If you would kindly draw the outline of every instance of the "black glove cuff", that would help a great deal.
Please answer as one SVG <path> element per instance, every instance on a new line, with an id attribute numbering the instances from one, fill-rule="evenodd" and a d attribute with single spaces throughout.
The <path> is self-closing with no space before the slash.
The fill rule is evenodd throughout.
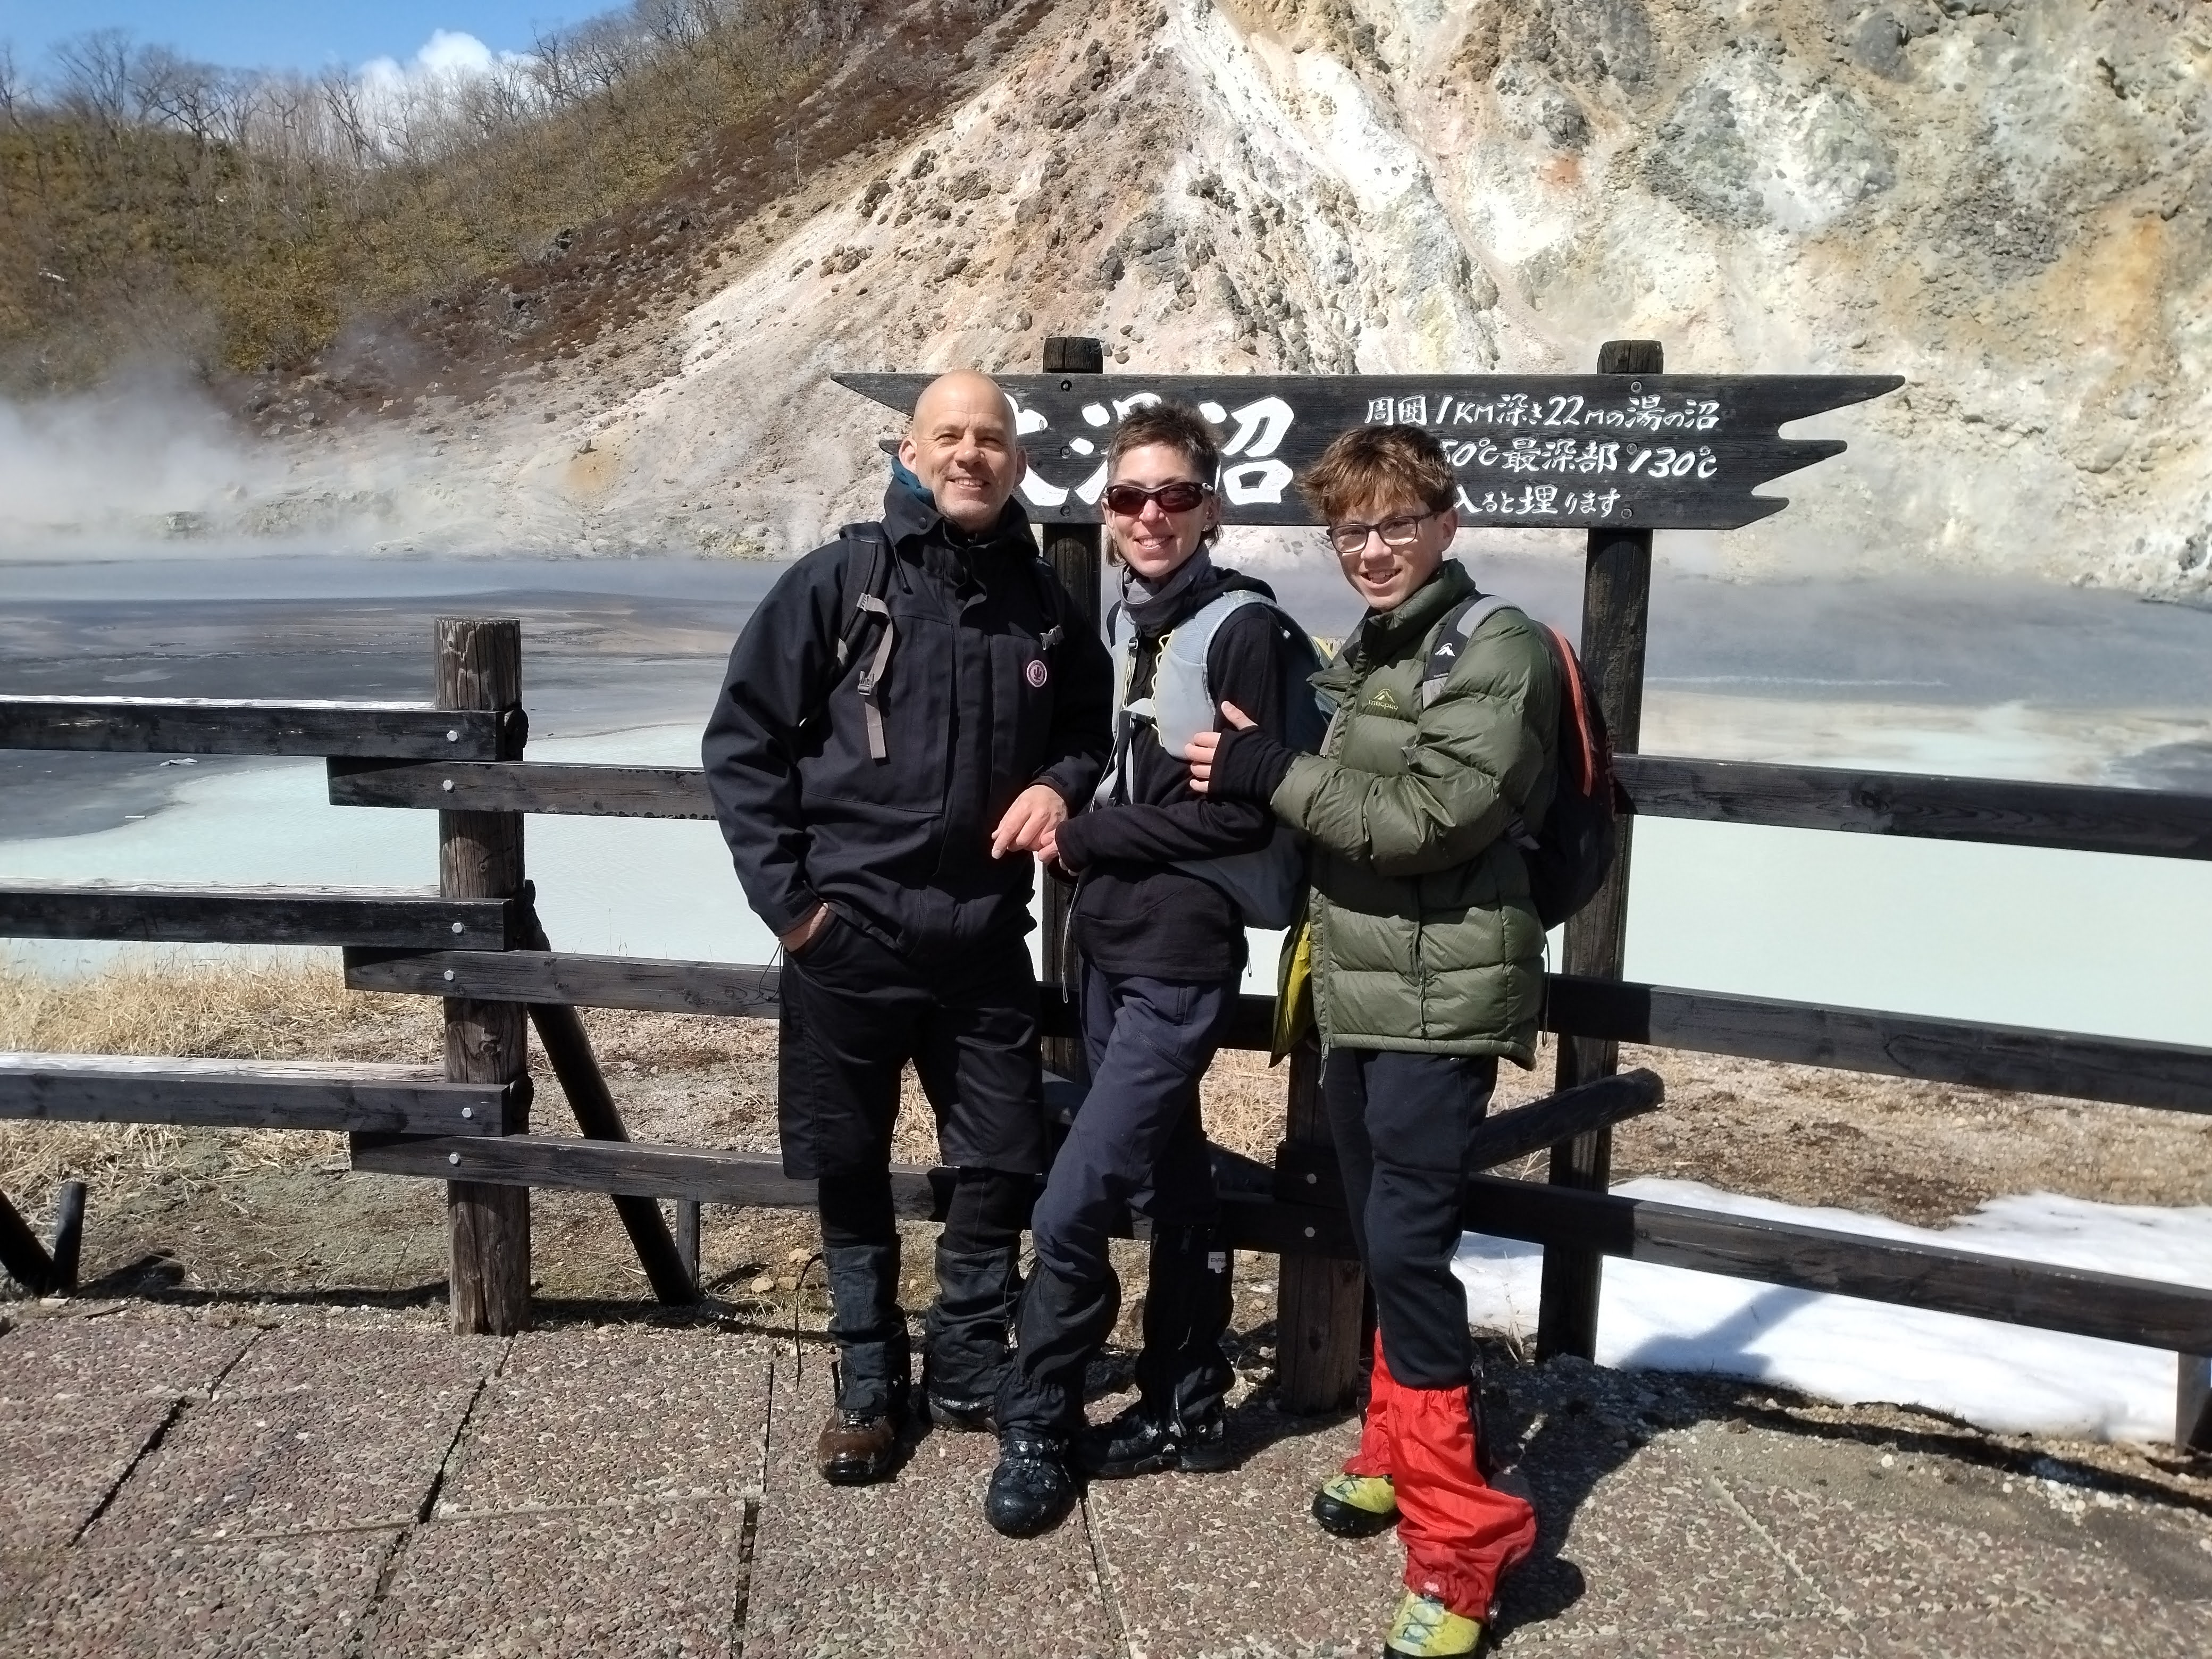
<path id="1" fill-rule="evenodd" d="M 1221 799 L 1267 804 L 1286 775 L 1297 752 L 1256 727 L 1224 732 L 1217 749 L 1211 777 L 1210 793 Z"/>

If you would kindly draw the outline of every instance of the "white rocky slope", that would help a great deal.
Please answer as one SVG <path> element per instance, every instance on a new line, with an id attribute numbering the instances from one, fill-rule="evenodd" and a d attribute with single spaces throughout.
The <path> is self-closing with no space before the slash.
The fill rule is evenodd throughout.
<path id="1" fill-rule="evenodd" d="M 1105 336 L 1117 368 L 1311 372 L 1588 368 L 1604 337 L 1656 337 L 1674 370 L 1901 372 L 1907 391 L 1809 428 L 1850 440 L 1851 453 L 1783 483 L 1789 513 L 1725 538 L 1665 537 L 1674 554 L 1746 571 L 1945 564 L 2202 594 L 2212 532 L 2212 3 L 2172 0 L 1198 0 L 1061 2 L 1002 57 L 983 89 L 917 141 L 821 177 L 725 244 L 715 290 L 689 311 L 629 324 L 644 373 L 553 366 L 511 397 L 401 431 L 351 432 L 296 455 L 292 494 L 370 491 L 373 539 L 417 547 L 794 551 L 873 501 L 890 416 L 829 382 L 837 368 L 1034 368 L 1047 332 Z"/>

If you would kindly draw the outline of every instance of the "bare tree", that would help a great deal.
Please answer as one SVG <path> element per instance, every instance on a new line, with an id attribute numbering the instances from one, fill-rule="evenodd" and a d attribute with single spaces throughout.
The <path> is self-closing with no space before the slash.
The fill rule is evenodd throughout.
<path id="1" fill-rule="evenodd" d="M 52 55 L 61 71 L 57 102 L 63 110 L 100 129 L 108 137 L 120 137 L 132 106 L 131 39 L 127 31 L 110 27 L 76 36 L 53 47 Z"/>

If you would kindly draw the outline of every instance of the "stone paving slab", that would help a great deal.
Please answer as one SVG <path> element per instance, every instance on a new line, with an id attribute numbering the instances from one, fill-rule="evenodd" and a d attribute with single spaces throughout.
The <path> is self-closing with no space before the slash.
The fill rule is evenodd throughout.
<path id="1" fill-rule="evenodd" d="M 330 1659 L 339 1653 L 375 1595 L 379 1576 L 398 1534 L 389 1528 L 208 1546 L 189 1544 L 144 1551 L 78 1547 L 53 1559 L 52 1570 L 19 1586 L 0 1606 L 0 1650 L 13 1659 L 188 1659 L 237 1655 L 259 1659 Z"/>
<path id="2" fill-rule="evenodd" d="M 1902 1510 L 1893 1512 L 1808 1487 L 1759 1487 L 1741 1480 L 1730 1482 L 1732 1496 L 1832 1604 L 1858 1617 L 1908 1616 L 1958 1609 L 2028 1605 L 2059 1606 L 2105 1597 L 2136 1595 L 2147 1600 L 2212 1599 L 2212 1554 L 2195 1547 L 2187 1534 L 2126 1516 L 2101 1515 L 2057 1526 L 2060 1536 L 2038 1535 L 2044 1499 L 2023 1491 L 2014 1494 L 2014 1507 L 2030 1511 L 2001 1532 L 1956 1522 L 1948 1514 Z"/>
<path id="3" fill-rule="evenodd" d="M 221 1383 L 221 1396 L 229 1401 L 307 1391 L 351 1397 L 392 1392 L 412 1395 L 476 1388 L 499 1364 L 508 1345 L 503 1338 L 453 1336 L 441 1331 L 398 1328 L 338 1328 L 295 1324 L 267 1332 Z"/>
<path id="4" fill-rule="evenodd" d="M 1520 1466 L 1533 1493 L 1540 1528 L 1536 1553 L 1501 1586 L 1499 1626 L 1508 1631 L 1541 1625 L 1556 1637 L 1624 1633 L 1673 1627 L 1691 1632 L 1830 1613 L 1832 1606 L 1785 1560 L 1692 1453 L 1662 1441 L 1600 1474 L 1572 1459 L 1555 1462 L 1534 1455 Z"/>
<path id="5" fill-rule="evenodd" d="M 1860 1626 L 1869 1659 L 1953 1659 L 1959 1655 L 2033 1656 L 2033 1659 L 2107 1659 L 2117 1653 L 2132 1659 L 2201 1659 L 2212 1644 L 2212 1602 L 2170 1603 L 2143 1596 L 2092 1596 L 2054 1603 L 1955 1610 L 1929 1617 L 1870 1620 Z"/>
<path id="6" fill-rule="evenodd" d="M 831 1403 L 827 1358 L 817 1348 L 805 1353 L 804 1377 L 794 1378 L 790 1358 L 777 1358 L 766 1490 L 754 1553 L 744 1659 L 876 1659 L 891 1654 L 927 1659 L 1097 1659 L 1122 1654 L 1103 1601 L 1080 1510 L 1045 1538 L 1020 1541 L 1000 1538 L 982 1518 L 981 1495 L 997 1453 L 991 1436 L 933 1432 L 922 1437 L 894 1480 L 870 1487 L 831 1488 L 813 1471 L 813 1443 Z"/>
<path id="7" fill-rule="evenodd" d="M 54 1317 L 27 1320 L 0 1336 L 0 1419 L 38 1413 L 59 1399 L 94 1395 L 107 1396 L 144 1392 L 168 1395 L 205 1394 L 260 1332 L 184 1324 L 157 1324 L 120 1316 L 108 1318 Z"/>
<path id="8" fill-rule="evenodd" d="M 1178 1655 L 1297 1656 L 1325 1659 L 1371 1653 L 1398 1598 L 1403 1560 L 1394 1534 L 1355 1542 L 1334 1539 L 1311 1521 L 1309 1510 L 1313 1487 L 1336 1470 L 1358 1442 L 1357 1419 L 1318 1424 L 1259 1407 L 1231 1414 L 1231 1442 L 1242 1461 L 1230 1471 L 1202 1475 L 1168 1473 L 1090 1485 L 1085 1504 L 1107 1590 L 1131 1653 L 1159 1659 Z M 1111 1399 L 1093 1410 L 1094 1417 L 1127 1402 Z"/>
<path id="9" fill-rule="evenodd" d="M 615 1499 L 730 1497 L 757 1492 L 763 1481 L 770 1364 L 765 1343 L 719 1334 L 580 1330 L 520 1336 L 481 1401 L 439 1502 L 440 1516 L 580 1505 Z"/>
<path id="10" fill-rule="evenodd" d="M 1545 1659 L 1864 1659 L 1865 1633 L 1850 1622 L 1829 1618 L 1779 1618 L 1738 1624 L 1707 1624 L 1693 1629 L 1673 1628 L 1622 1633 L 1613 1627 L 1528 1627 L 1499 1642 L 1494 1650 L 1502 1656 L 1543 1656 Z"/>
<path id="11" fill-rule="evenodd" d="M 721 1501 L 704 1504 L 632 1504 L 552 1515 L 430 1522 L 410 1534 L 377 1616 L 373 1652 L 428 1659 L 464 1659 L 513 1655 L 520 1659 L 601 1659 L 631 1654 L 664 1659 L 702 1659 L 730 1654 L 744 1566 L 744 1504 Z"/>
<path id="12" fill-rule="evenodd" d="M 204 1539 L 410 1522 L 425 1504 L 477 1389 L 474 1383 L 414 1392 L 402 1377 L 361 1376 L 324 1390 L 289 1389 L 190 1406 L 85 1537 L 88 1544 L 113 1546 L 184 1537 Z"/>
<path id="13" fill-rule="evenodd" d="M 82 1528 L 176 1407 L 173 1400 L 156 1395 L 101 1401 L 100 1413 L 76 1413 L 66 1425 L 0 1421 L 0 1534 L 15 1551 L 68 1543 Z"/>

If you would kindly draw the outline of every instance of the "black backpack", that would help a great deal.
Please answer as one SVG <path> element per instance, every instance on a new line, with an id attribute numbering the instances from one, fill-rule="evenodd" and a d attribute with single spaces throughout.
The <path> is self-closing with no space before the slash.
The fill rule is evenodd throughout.
<path id="1" fill-rule="evenodd" d="M 1532 836 L 1517 815 L 1506 832 L 1523 853 L 1535 915 L 1548 931 L 1583 909 L 1602 885 L 1614 860 L 1618 842 L 1616 819 L 1625 805 L 1613 770 L 1611 746 L 1603 717 L 1573 648 L 1557 629 L 1529 618 L 1553 655 L 1560 686 L 1557 749 L 1559 776 L 1553 799 L 1540 835 Z M 1497 596 L 1477 595 L 1449 615 L 1437 635 L 1419 690 L 1425 708 L 1440 696 L 1468 640 L 1485 621 L 1510 603 Z"/>

